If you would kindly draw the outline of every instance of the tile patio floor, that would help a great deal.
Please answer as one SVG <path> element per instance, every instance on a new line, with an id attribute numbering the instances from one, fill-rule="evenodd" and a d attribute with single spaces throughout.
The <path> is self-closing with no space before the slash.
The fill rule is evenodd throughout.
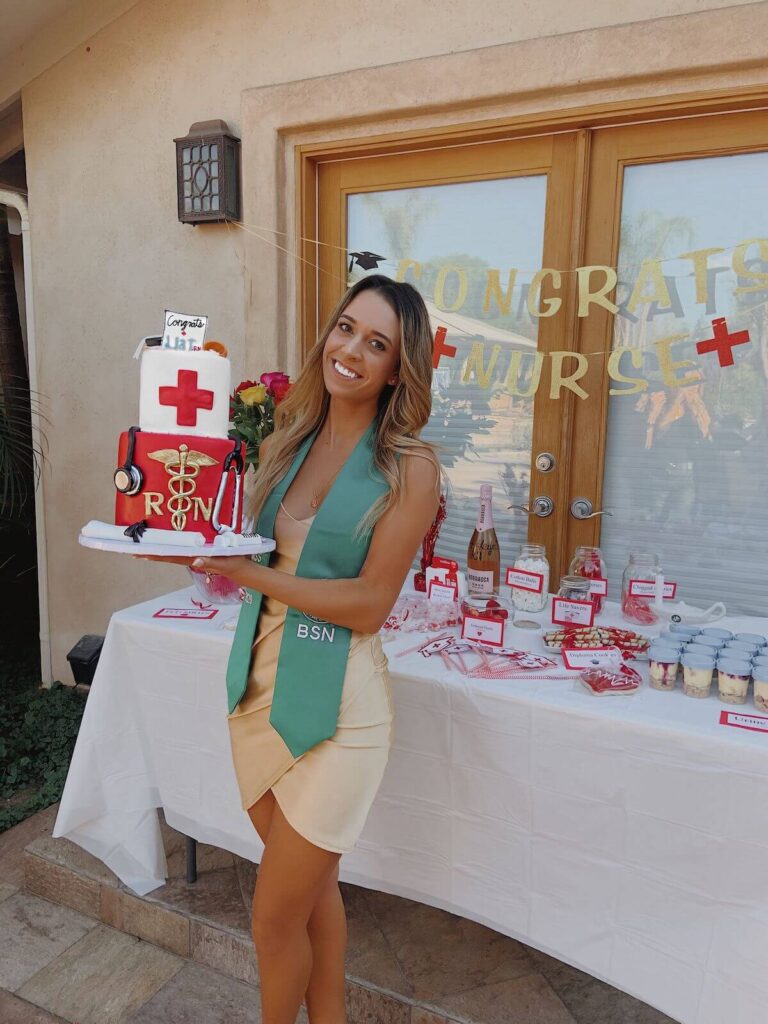
<path id="1" fill-rule="evenodd" d="M 168 883 L 141 900 L 124 888 L 106 867 L 66 840 L 50 838 L 57 809 L 55 804 L 0 836 L 0 1024 L 258 1024 L 260 1020 L 257 971 L 249 934 L 249 912 L 256 867 L 230 853 L 201 845 L 198 849 L 198 881 L 190 887 L 185 881 L 183 839 L 163 824 L 169 868 Z M 570 967 L 480 925 L 415 902 L 343 884 L 350 936 L 347 967 L 349 1024 L 669 1024 L 675 1023 L 658 1011 Z"/>

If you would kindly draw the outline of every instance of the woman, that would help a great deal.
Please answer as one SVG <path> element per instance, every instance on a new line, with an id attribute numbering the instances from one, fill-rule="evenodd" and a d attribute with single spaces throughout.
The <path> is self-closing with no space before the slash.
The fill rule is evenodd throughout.
<path id="1" fill-rule="evenodd" d="M 340 300 L 291 391 L 277 409 L 275 432 L 262 443 L 252 509 L 260 533 L 274 536 L 278 546 L 266 566 L 240 556 L 196 559 L 193 566 L 225 575 L 247 589 L 228 667 L 229 724 L 233 758 L 243 803 L 264 844 L 253 901 L 252 929 L 259 965 L 263 1024 L 292 1024 L 304 999 L 311 1024 L 344 1023 L 346 919 L 337 877 L 340 856 L 354 847 L 382 778 L 391 742 L 392 704 L 385 658 L 378 633 L 396 600 L 419 545 L 437 511 L 441 475 L 432 447 L 418 438 L 431 410 L 432 337 L 426 305 L 414 287 L 376 274 L 356 282 Z"/>

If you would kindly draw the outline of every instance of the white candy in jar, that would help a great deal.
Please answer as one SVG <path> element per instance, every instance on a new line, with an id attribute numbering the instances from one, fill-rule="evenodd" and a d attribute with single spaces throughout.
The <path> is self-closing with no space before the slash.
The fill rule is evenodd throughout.
<path id="1" fill-rule="evenodd" d="M 514 568 L 521 571 L 539 574 L 543 577 L 541 593 L 512 586 L 512 600 L 516 610 L 535 612 L 541 611 L 547 604 L 549 591 L 550 569 L 544 547 L 540 545 L 527 544 L 523 546 L 522 554 L 514 561 Z"/>

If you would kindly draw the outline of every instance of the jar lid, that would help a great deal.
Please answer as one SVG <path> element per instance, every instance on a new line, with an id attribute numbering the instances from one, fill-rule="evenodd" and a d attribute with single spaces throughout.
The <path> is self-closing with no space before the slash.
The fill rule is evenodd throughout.
<path id="1" fill-rule="evenodd" d="M 762 647 L 766 645 L 766 637 L 760 634 L 746 633 L 738 633 L 733 636 L 733 639 L 738 641 L 755 643 Z"/>
<path id="2" fill-rule="evenodd" d="M 590 581 L 587 577 L 573 575 L 561 576 L 560 588 L 570 590 L 587 592 L 591 586 Z"/>
<path id="3" fill-rule="evenodd" d="M 527 553 L 538 554 L 544 557 L 546 552 L 545 545 L 531 542 L 523 542 L 521 545 L 521 553 Z"/>
<path id="4" fill-rule="evenodd" d="M 687 651 L 682 656 L 682 664 L 687 667 L 696 668 L 709 668 L 714 669 L 715 665 L 715 658 L 704 653 L 692 652 L 689 647 Z"/>
<path id="5" fill-rule="evenodd" d="M 650 564 L 658 566 L 659 562 L 659 555 L 652 552 L 644 551 L 631 551 L 629 557 L 630 563 L 638 564 Z"/>
<path id="6" fill-rule="evenodd" d="M 718 663 L 718 671 L 724 674 L 744 677 L 751 676 L 752 668 L 751 662 L 732 659 L 721 659 Z"/>

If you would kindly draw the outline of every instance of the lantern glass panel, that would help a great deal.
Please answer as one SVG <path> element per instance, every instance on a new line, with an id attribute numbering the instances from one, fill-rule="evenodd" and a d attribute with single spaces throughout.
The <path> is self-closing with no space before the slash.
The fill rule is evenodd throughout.
<path id="1" fill-rule="evenodd" d="M 211 147 L 211 159 L 218 159 L 218 150 L 219 148 L 217 144 L 213 144 Z"/>
<path id="2" fill-rule="evenodd" d="M 199 165 L 195 171 L 194 182 L 196 190 L 201 193 L 205 191 L 208 180 L 208 176 L 205 168 L 203 165 Z"/>

